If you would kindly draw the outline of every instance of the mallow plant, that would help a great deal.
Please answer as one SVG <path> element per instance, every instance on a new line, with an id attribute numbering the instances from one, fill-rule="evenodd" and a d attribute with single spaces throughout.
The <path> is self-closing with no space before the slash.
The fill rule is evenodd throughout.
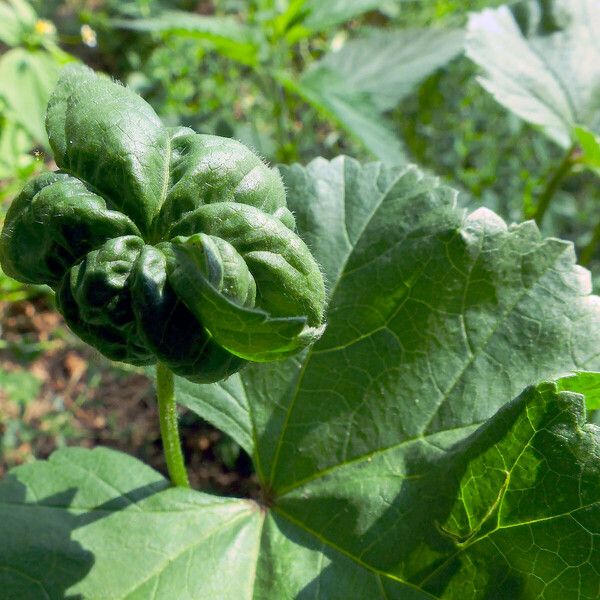
<path id="1" fill-rule="evenodd" d="M 109 358 L 137 365 L 156 365 L 158 402 L 170 481 L 132 457 L 107 449 L 62 448 L 48 459 L 16 468 L 0 483 L 0 588 L 2 598 L 18 600 L 62 599 L 267 600 L 595 599 L 600 596 L 600 444 L 598 428 L 586 419 L 600 404 L 600 301 L 590 294 L 590 275 L 577 265 L 571 244 L 542 238 L 534 222 L 508 226 L 488 209 L 467 214 L 456 204 L 456 194 L 413 166 L 362 165 L 346 157 L 272 169 L 236 141 L 163 127 L 151 108 L 132 92 L 79 66 L 66 68 L 48 105 L 47 130 L 59 170 L 31 181 L 9 209 L 0 244 L 1 267 L 19 280 L 53 286 L 59 307 L 71 329 Z M 261 499 L 225 498 L 189 489 L 177 433 L 175 392 L 179 402 L 229 434 L 252 456 L 261 487 Z"/>

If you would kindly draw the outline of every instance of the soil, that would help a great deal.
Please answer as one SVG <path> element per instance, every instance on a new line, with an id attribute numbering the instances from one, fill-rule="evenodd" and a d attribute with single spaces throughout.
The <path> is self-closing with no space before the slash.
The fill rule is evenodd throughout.
<path id="1" fill-rule="evenodd" d="M 36 298 L 9 303 L 0 303 L 0 339 L 3 347 L 0 351 L 0 373 L 30 373 L 40 382 L 38 394 L 24 404 L 14 401 L 0 385 L 0 442 L 10 428 L 17 431 L 13 444 L 0 444 L 0 477 L 11 467 L 36 459 L 45 459 L 60 445 L 73 445 L 90 448 L 100 445 L 117 449 L 135 456 L 166 474 L 159 431 L 157 409 L 152 382 L 141 370 L 112 364 L 69 332 L 48 295 L 41 295 Z M 234 496 L 258 497 L 258 486 L 249 457 L 224 435 L 191 412 L 181 409 L 180 425 L 182 441 L 191 483 L 194 488 Z"/>

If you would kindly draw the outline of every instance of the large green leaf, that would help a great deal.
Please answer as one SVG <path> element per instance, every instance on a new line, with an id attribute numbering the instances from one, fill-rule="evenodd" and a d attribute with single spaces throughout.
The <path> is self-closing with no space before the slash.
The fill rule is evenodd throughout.
<path id="1" fill-rule="evenodd" d="M 15 469 L 0 489 L 0 532 L 9 542 L 0 546 L 0 581 L 16 598 L 36 598 L 40 584 L 52 600 L 66 593 L 89 599 L 300 599 L 489 600 L 596 599 L 600 583 L 600 556 L 593 547 L 600 530 L 600 449 L 597 426 L 585 424 L 584 398 L 576 392 L 589 392 L 591 409 L 595 406 L 600 375 L 592 373 L 563 377 L 574 371 L 599 368 L 600 301 L 590 293 L 589 273 L 575 265 L 572 245 L 554 239 L 543 240 L 533 223 L 510 227 L 488 210 L 467 215 L 454 205 L 455 194 L 413 168 L 387 168 L 342 158 L 281 169 L 300 231 L 320 263 L 327 280 L 330 300 L 328 330 L 312 349 L 282 363 L 254 366 L 216 386 L 185 385 L 184 403 L 228 432 L 252 454 L 264 492 L 260 507 L 243 500 L 220 500 L 195 492 L 165 489 L 166 482 L 141 464 L 107 451 L 63 450 L 50 461 Z"/>
<path id="2" fill-rule="evenodd" d="M 171 487 L 161 476 L 134 459 L 107 449 L 86 450 L 68 449 L 57 452 L 50 460 L 15 469 L 0 485 L 0 583 L 6 598 L 24 600 L 59 599 L 181 600 L 247 598 L 278 600 L 302 598 L 408 600 L 499 598 L 590 599 L 598 597 L 600 559 L 593 542 L 600 533 L 599 504 L 600 484 L 598 427 L 586 424 L 581 395 L 558 391 L 555 383 L 544 383 L 529 389 L 461 443 L 449 448 L 444 439 L 416 441 L 405 462 L 397 463 L 378 454 L 356 471 L 332 473 L 313 485 L 281 496 L 270 509 L 250 501 L 222 498 Z M 379 503 L 385 507 L 365 520 L 361 504 L 376 510 Z M 600 374 L 590 374 L 600 385 Z M 353 502 L 344 496 L 351 490 Z"/>
<path id="3" fill-rule="evenodd" d="M 443 30 L 430 28 L 387 31 L 376 30 L 365 37 L 355 39 L 345 43 L 340 50 L 330 52 L 314 66 L 311 70 L 323 70 L 343 82 L 349 89 L 369 94 L 375 106 L 381 111 L 392 109 L 415 88 L 418 83 L 457 56 L 462 49 L 464 36 L 462 30 Z"/>
<path id="4" fill-rule="evenodd" d="M 531 382 L 569 369 L 593 366 L 597 350 L 581 320 L 594 317 L 596 300 L 578 297 L 590 292 L 589 274 L 575 265 L 572 245 L 555 240 L 542 240 L 533 223 L 508 228 L 491 212 L 480 209 L 466 220 L 462 211 L 454 206 L 454 192 L 421 175 L 414 167 L 390 169 L 375 163 L 362 167 L 350 159 L 341 158 L 328 162 L 320 158 L 306 167 L 281 167 L 288 192 L 288 205 L 294 210 L 299 231 L 322 268 L 331 298 L 326 335 L 307 358 L 245 371 L 241 385 L 228 380 L 226 393 L 221 386 L 203 386 L 186 388 L 186 404 L 204 415 L 206 406 L 227 416 L 212 422 L 229 431 L 226 420 L 231 416 L 232 394 L 237 404 L 235 416 L 243 432 L 252 432 L 252 420 L 265 447 L 260 463 L 267 463 L 292 396 L 298 393 L 298 409 L 311 405 L 302 389 L 319 389 L 318 400 L 332 396 L 320 409 L 336 411 L 342 397 L 347 404 L 335 428 L 345 432 L 351 415 L 358 430 L 368 427 L 349 407 L 359 405 L 372 422 L 372 402 L 395 406 L 399 387 L 419 398 L 420 421 L 433 417 L 430 413 L 439 403 L 439 417 L 461 405 L 467 424 L 480 423 Z M 399 434 L 383 414 L 390 428 L 372 425 L 377 438 L 387 434 L 394 441 Z M 574 329 L 581 352 L 573 355 L 563 328 Z M 334 426 L 325 419 L 319 427 L 311 423 L 315 439 Z M 383 355 L 367 369 L 364 356 L 373 357 L 372 348 L 382 348 Z M 320 385 L 333 372 L 339 389 Z M 400 431 L 407 428 L 406 417 L 394 409 Z M 359 432 L 357 439 L 347 432 L 351 443 L 370 436 Z M 389 313 L 394 314 L 393 329 L 385 327 Z M 365 270 L 353 266 L 370 260 Z M 247 448 L 247 438 L 235 438 Z M 388 269 L 379 274 L 377 264 Z M 352 359 L 362 366 L 356 371 Z M 254 420 L 247 412 L 252 405 Z M 378 396 L 387 391 L 387 400 Z M 332 457 L 328 451 L 321 458 Z"/>
<path id="5" fill-rule="evenodd" d="M 384 517 L 406 485 L 405 474 L 445 455 L 445 449 L 464 444 L 467 437 L 529 383 L 576 368 L 597 367 L 598 299 L 589 296 L 589 274 L 574 265 L 573 248 L 565 242 L 542 239 L 533 223 L 509 227 L 487 210 L 478 211 L 467 218 L 454 206 L 453 195 L 413 169 L 384 169 L 377 164 L 361 167 L 346 158 L 329 163 L 319 159 L 306 168 L 283 168 L 289 204 L 295 212 L 299 229 L 324 270 L 331 296 L 328 331 L 308 355 L 274 366 L 252 368 L 216 387 L 186 385 L 184 403 L 232 434 L 246 448 L 253 444 L 256 467 L 263 481 L 268 482 L 293 525 L 280 525 L 292 536 L 311 536 L 296 529 L 309 529 L 317 540 L 341 551 L 334 555 L 361 557 L 379 535 L 402 548 L 407 522 L 399 523 L 396 534 Z M 389 547 L 372 553 L 372 570 L 389 572 L 383 558 L 396 556 Z M 490 570 L 502 564 L 498 556 L 490 558 Z"/>
<path id="6" fill-rule="evenodd" d="M 550 35 L 534 35 L 525 38 L 509 8 L 488 9 L 470 17 L 466 46 L 467 55 L 483 69 L 482 84 L 500 103 L 523 119 L 542 128 L 546 135 L 565 148 L 574 142 L 573 128 L 579 124 L 597 132 L 600 125 L 600 48 L 598 41 L 600 34 L 600 6 L 596 0 L 554 0 L 556 20 L 562 29 Z"/>
<path id="7" fill-rule="evenodd" d="M 194 598 L 236 599 L 251 592 L 254 563 L 262 517 L 257 505 L 247 501 L 223 498 L 172 488 L 162 476 L 134 459 L 107 449 L 87 450 L 69 449 L 56 452 L 50 461 L 33 464 L 17 470 L 0 484 L 0 583 L 4 599 L 25 600 L 80 598 L 90 600 L 111 599 L 146 600 L 150 598 Z M 235 567 L 236 555 L 245 557 Z"/>

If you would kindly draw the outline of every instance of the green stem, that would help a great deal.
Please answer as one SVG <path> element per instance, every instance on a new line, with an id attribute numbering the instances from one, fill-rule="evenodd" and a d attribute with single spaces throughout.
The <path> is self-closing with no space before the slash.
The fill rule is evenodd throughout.
<path id="1" fill-rule="evenodd" d="M 553 176 L 549 181 L 542 193 L 535 211 L 533 217 L 538 225 L 540 225 L 554 196 L 560 187 L 562 182 L 572 169 L 575 163 L 574 156 L 574 147 L 570 147 Z"/>
<path id="2" fill-rule="evenodd" d="M 190 487 L 189 481 L 185 467 L 178 430 L 177 413 L 175 397 L 174 378 L 173 374 L 169 368 L 159 362 L 156 367 L 157 381 L 156 389 L 159 408 L 160 428 L 168 472 L 173 485 L 180 487 Z"/>
<path id="3" fill-rule="evenodd" d="M 582 266 L 588 266 L 594 256 L 597 247 L 600 242 L 600 223 L 598 223 L 594 229 L 592 238 L 590 242 L 582 249 L 579 262 Z"/>

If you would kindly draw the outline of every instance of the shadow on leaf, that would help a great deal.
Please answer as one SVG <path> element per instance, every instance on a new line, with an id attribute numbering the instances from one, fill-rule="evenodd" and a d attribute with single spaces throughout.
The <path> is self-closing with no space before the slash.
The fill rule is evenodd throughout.
<path id="1" fill-rule="evenodd" d="M 164 484 L 157 482 L 137 488 L 127 493 L 127 497 L 121 496 L 90 509 L 86 507 L 78 509 L 74 502 L 78 489 L 71 488 L 35 501 L 27 500 L 27 488 L 13 475 L 9 474 L 0 484 L 0 582 L 1 598 L 8 600 L 85 600 L 81 595 L 68 593 L 69 589 L 85 578 L 95 563 L 94 555 L 79 544 L 73 537 L 74 531 L 113 514 L 164 489 Z"/>
<path id="2" fill-rule="evenodd" d="M 523 546 L 523 557 L 513 548 L 514 559 L 521 561 L 521 570 L 509 563 L 502 549 L 504 543 L 507 550 L 517 544 L 516 530 L 498 530 L 500 519 L 505 523 L 527 523 L 537 517 L 577 510 L 579 504 L 576 487 L 589 466 L 577 460 L 585 447 L 596 439 L 594 431 L 580 430 L 586 425 L 583 404 L 572 396 L 556 393 L 551 383 L 528 389 L 467 438 L 444 451 L 433 452 L 417 440 L 412 449 L 404 451 L 400 492 L 385 501 L 399 475 L 382 462 L 379 481 L 368 469 L 363 473 L 367 498 L 383 498 L 384 502 L 374 503 L 372 513 L 365 509 L 365 496 L 351 502 L 344 494 L 327 496 L 322 490 L 279 498 L 277 510 L 284 520 L 287 515 L 308 532 L 318 532 L 324 543 L 306 532 L 287 533 L 281 524 L 280 529 L 294 542 L 325 554 L 332 562 L 296 596 L 297 600 L 308 598 L 335 576 L 340 564 L 351 560 L 374 572 L 388 573 L 415 586 L 419 598 L 453 598 L 467 589 L 478 589 L 478 598 L 498 600 L 520 597 L 528 583 L 528 569 L 533 569 L 535 557 Z M 381 583 L 388 598 L 406 597 L 402 584 L 384 576 Z M 364 525 L 378 506 L 388 506 L 369 527 Z M 575 560 L 585 562 L 587 547 L 583 544 Z"/>

